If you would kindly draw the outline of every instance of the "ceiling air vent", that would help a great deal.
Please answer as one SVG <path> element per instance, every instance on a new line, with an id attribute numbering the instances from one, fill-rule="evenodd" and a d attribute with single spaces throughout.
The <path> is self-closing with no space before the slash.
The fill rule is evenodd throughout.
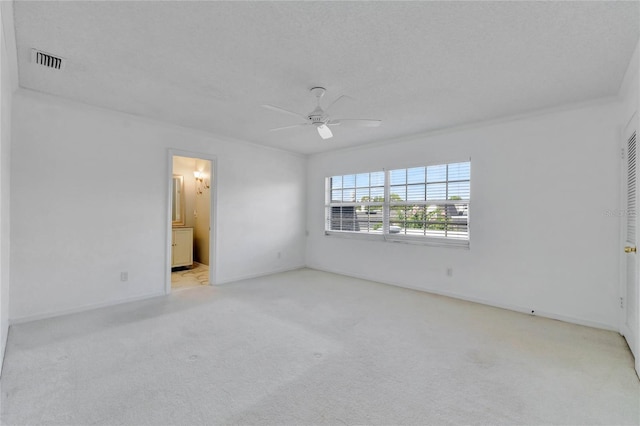
<path id="1" fill-rule="evenodd" d="M 31 53 L 32 62 L 50 68 L 60 70 L 64 68 L 65 62 L 64 58 L 58 57 L 32 48 Z"/>

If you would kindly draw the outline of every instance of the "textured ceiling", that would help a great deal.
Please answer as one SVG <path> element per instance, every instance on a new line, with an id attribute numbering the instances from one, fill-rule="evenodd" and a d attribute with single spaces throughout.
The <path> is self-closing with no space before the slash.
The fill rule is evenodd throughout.
<path id="1" fill-rule="evenodd" d="M 17 1 L 14 7 L 20 86 L 87 103 L 297 152 L 312 153 L 372 142 L 616 94 L 639 37 L 639 2 L 153 2 L 115 2 Z M 334 127 L 334 139 L 322 140 L 312 127 L 272 132 L 268 129 L 297 123 L 296 118 L 262 108 L 261 104 L 273 104 L 307 115 L 315 106 L 308 90 L 315 85 L 327 87 L 326 104 L 343 93 L 354 98 L 338 103 L 332 111 L 334 117 L 382 119 L 381 128 Z M 30 62 L 31 47 L 67 58 L 65 70 L 49 70 Z"/>

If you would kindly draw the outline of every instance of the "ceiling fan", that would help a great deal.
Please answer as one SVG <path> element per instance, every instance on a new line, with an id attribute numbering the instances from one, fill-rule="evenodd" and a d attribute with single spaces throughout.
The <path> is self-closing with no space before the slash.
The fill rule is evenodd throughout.
<path id="1" fill-rule="evenodd" d="M 287 110 L 277 106 L 266 104 L 261 106 L 265 108 L 290 115 L 303 119 L 306 122 L 272 129 L 269 131 L 276 131 L 299 127 L 311 126 L 315 126 L 321 138 L 326 139 L 333 137 L 333 133 L 329 127 L 341 125 L 347 126 L 366 127 L 377 127 L 381 125 L 381 120 L 364 119 L 350 119 L 332 118 L 328 115 L 327 111 L 340 100 L 349 97 L 344 95 L 335 99 L 325 110 L 320 106 L 321 100 L 327 89 L 320 87 L 314 87 L 310 90 L 317 100 L 317 106 L 313 111 L 306 115 L 301 114 Z"/>

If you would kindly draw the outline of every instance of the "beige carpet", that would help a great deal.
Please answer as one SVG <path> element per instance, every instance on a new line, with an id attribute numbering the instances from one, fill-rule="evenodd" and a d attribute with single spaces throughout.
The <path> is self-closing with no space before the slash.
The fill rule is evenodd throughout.
<path id="1" fill-rule="evenodd" d="M 2 424 L 89 425 L 133 425 L 264 424 L 271 425 L 401 424 L 438 425 L 461 424 L 573 424 L 638 424 L 640 420 L 640 383 L 633 370 L 631 354 L 618 334 L 312 270 L 300 270 L 218 287 L 202 286 L 155 299 L 19 325 L 11 327 L 2 381 Z"/>
<path id="2" fill-rule="evenodd" d="M 209 269 L 207 265 L 194 262 L 192 268 L 176 268 L 176 270 L 171 272 L 171 288 L 175 289 L 198 286 L 209 284 Z"/>

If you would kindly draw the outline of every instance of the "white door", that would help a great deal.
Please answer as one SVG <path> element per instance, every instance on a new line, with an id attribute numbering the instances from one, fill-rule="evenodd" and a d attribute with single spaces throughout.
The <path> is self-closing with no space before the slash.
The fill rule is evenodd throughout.
<path id="1" fill-rule="evenodd" d="M 640 276 L 638 268 L 640 264 L 639 254 L 636 249 L 638 240 L 638 218 L 637 209 L 638 181 L 637 177 L 638 169 L 638 151 L 636 141 L 637 118 L 635 115 L 625 131 L 624 148 L 626 153 L 625 157 L 626 181 L 626 204 L 623 217 L 623 227 L 625 231 L 624 262 L 626 273 L 625 281 L 622 287 L 621 304 L 623 311 L 621 321 L 621 330 L 635 358 L 636 371 L 640 373 L 639 333 L 640 327 L 639 309 L 640 301 L 639 281 Z"/>

